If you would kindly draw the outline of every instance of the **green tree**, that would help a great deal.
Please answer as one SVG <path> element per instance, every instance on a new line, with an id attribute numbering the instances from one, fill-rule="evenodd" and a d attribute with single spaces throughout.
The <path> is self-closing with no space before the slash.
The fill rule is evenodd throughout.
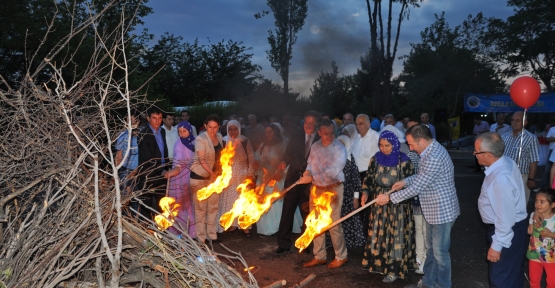
<path id="1" fill-rule="evenodd" d="M 494 55 L 497 60 L 507 65 L 503 72 L 507 76 L 515 76 L 519 74 L 528 72 L 542 81 L 548 92 L 555 91 L 555 45 L 552 43 L 555 38 L 555 0 L 509 0 L 507 5 L 514 8 L 515 14 L 511 16 L 505 22 L 501 19 L 491 19 L 489 28 L 490 28 L 488 36 L 483 40 L 487 40 L 496 47 Z"/>
<path id="2" fill-rule="evenodd" d="M 292 59 L 293 47 L 297 39 L 296 34 L 301 30 L 306 18 L 308 9 L 307 4 L 307 0 L 268 0 L 267 3 L 274 15 L 276 28 L 275 33 L 270 30 L 268 39 L 271 49 L 267 51 L 268 59 L 271 63 L 271 65 L 281 77 L 284 83 L 284 93 L 289 94 L 289 74 L 290 60 Z M 259 19 L 270 12 L 264 11 L 264 12 L 255 14 L 255 18 Z"/>
<path id="3" fill-rule="evenodd" d="M 256 82 L 260 77 L 260 66 L 251 62 L 252 55 L 246 52 L 252 49 L 244 46 L 239 42 L 230 41 L 206 45 L 200 45 L 196 39 L 193 43 L 183 42 L 183 38 L 174 36 L 166 32 L 157 43 L 142 56 L 141 74 L 152 76 L 147 92 L 150 99 L 167 99 L 176 106 L 192 105 L 207 101 L 228 100 L 236 100 L 247 95 L 255 89 Z"/>
<path id="4" fill-rule="evenodd" d="M 0 11 L 0 73 L 6 81 L 0 85 L 17 88 L 19 80 L 30 71 L 34 72 L 28 76 L 44 83 L 49 80 L 52 72 L 46 63 L 55 63 L 56 66 L 72 72 L 64 75 L 64 79 L 68 85 L 81 75 L 90 64 L 90 56 L 101 45 L 108 46 L 112 45 L 114 41 L 122 41 L 120 35 L 124 34 L 123 39 L 128 42 L 125 49 L 131 49 L 135 47 L 131 33 L 136 25 L 142 23 L 141 18 L 151 13 L 151 9 L 144 4 L 149 1 L 128 0 L 104 0 L 96 1 L 86 0 L 64 1 L 42 0 L 5 0 Z M 93 33 L 99 33 L 104 43 L 96 43 Z M 97 15 L 93 20 L 88 16 L 102 10 L 102 15 Z M 97 30 L 88 25 L 91 21 L 95 23 Z M 123 21 L 123 29 L 114 30 Z M 97 54 L 99 58 L 106 55 Z M 117 58 L 121 55 L 112 55 Z M 117 68 L 114 73 L 119 73 Z"/>
<path id="5" fill-rule="evenodd" d="M 373 6 L 370 0 L 366 0 L 368 14 L 370 27 L 370 38 L 371 42 L 370 51 L 370 79 L 372 84 L 373 110 L 375 112 L 390 111 L 389 100 L 391 93 L 391 80 L 394 60 L 396 59 L 396 55 L 402 22 L 409 19 L 410 11 L 410 7 L 419 8 L 419 3 L 423 0 L 390 0 L 386 2 L 387 6 L 384 18 L 381 0 L 373 0 Z M 398 3 L 400 7 L 393 8 L 393 3 Z M 395 16 L 397 23 L 392 22 Z M 393 14 L 398 11 L 397 15 Z"/>
<path id="6" fill-rule="evenodd" d="M 439 108 L 447 109 L 450 117 L 459 114 L 463 108 L 463 96 L 465 92 L 497 93 L 502 92 L 505 86 L 504 82 L 498 75 L 498 66 L 489 59 L 480 54 L 481 48 L 473 44 L 479 43 L 478 39 L 468 37 L 474 34 L 475 29 L 484 21 L 474 21 L 481 18 L 481 14 L 472 20 L 471 16 L 462 24 L 451 30 L 442 13 L 441 17 L 436 16 L 436 22 L 421 32 L 422 43 L 411 44 L 412 48 L 410 54 L 404 57 L 403 70 L 397 80 L 402 87 L 398 93 L 399 104 L 405 104 L 406 110 L 400 111 L 403 115 L 411 115 L 416 111 L 428 111 Z"/>

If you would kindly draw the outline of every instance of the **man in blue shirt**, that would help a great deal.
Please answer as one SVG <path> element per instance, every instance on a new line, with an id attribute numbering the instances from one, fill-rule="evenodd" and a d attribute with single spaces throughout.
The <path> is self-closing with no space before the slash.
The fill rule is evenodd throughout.
<path id="1" fill-rule="evenodd" d="M 418 196 L 420 201 L 422 211 L 426 224 L 426 259 L 424 265 L 424 276 L 418 285 L 410 285 L 406 287 L 451 287 L 451 265 L 449 249 L 450 245 L 450 233 L 453 225 L 460 212 L 459 204 L 454 183 L 454 166 L 448 153 L 444 147 L 432 138 L 430 130 L 427 126 L 421 124 L 410 127 L 406 133 L 406 139 L 410 149 L 418 153 L 420 157 L 419 169 L 416 175 L 411 176 L 395 183 L 391 188 L 399 192 L 379 195 L 377 199 L 377 204 L 384 205 L 390 200 L 394 203 L 398 203 L 404 200 Z"/>
<path id="2" fill-rule="evenodd" d="M 118 171 L 118 174 L 120 182 L 120 187 L 122 195 L 125 195 L 132 190 L 132 176 L 137 173 L 133 171 L 138 167 L 138 145 L 137 140 L 138 130 L 137 128 L 139 121 L 137 112 L 134 112 L 130 115 L 132 128 L 131 138 L 129 135 L 129 130 L 124 130 L 118 137 L 116 141 L 116 165 L 122 164 Z"/>
<path id="3" fill-rule="evenodd" d="M 487 255 L 489 274 L 490 287 L 523 287 L 524 281 L 524 261 L 523 256 L 526 252 L 528 239 L 527 230 L 527 216 L 524 186 L 519 168 L 512 159 L 504 155 L 505 145 L 500 135 L 493 132 L 478 135 L 474 145 L 474 154 L 480 164 L 486 167 L 485 174 L 486 174 L 478 201 L 478 206 L 483 222 L 489 226 L 487 234 L 490 245 Z"/>

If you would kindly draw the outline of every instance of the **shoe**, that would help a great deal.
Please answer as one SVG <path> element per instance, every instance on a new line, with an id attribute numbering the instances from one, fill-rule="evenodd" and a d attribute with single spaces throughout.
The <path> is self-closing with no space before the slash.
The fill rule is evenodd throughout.
<path id="1" fill-rule="evenodd" d="M 313 259 L 309 261 L 304 263 L 303 266 L 304 267 L 314 267 L 320 265 L 324 265 L 328 262 L 324 259 L 325 260 L 320 260 L 316 258 L 313 258 Z"/>
<path id="2" fill-rule="evenodd" d="M 284 249 L 280 247 L 279 247 L 272 253 L 278 255 L 283 255 L 291 252 L 291 250 L 289 249 Z"/>
<path id="3" fill-rule="evenodd" d="M 404 288 L 425 288 L 429 286 L 425 286 L 422 282 L 422 280 L 420 280 L 417 284 L 413 284 L 404 286 Z"/>
<path id="4" fill-rule="evenodd" d="M 246 238 L 250 238 L 251 236 L 250 230 L 249 232 L 246 232 L 246 230 L 243 230 L 243 233 Z"/>
<path id="5" fill-rule="evenodd" d="M 384 276 L 383 282 L 386 283 L 391 283 L 398 279 L 398 276 L 392 274 L 388 274 L 385 278 Z"/>
<path id="6" fill-rule="evenodd" d="M 338 268 L 344 265 L 349 260 L 346 258 L 342 260 L 339 260 L 335 259 L 331 262 L 327 265 L 328 270 L 329 269 Z"/>

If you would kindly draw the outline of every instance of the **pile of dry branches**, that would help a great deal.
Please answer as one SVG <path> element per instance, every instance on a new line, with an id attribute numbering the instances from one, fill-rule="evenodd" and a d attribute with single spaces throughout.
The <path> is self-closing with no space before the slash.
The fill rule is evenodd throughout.
<path id="1" fill-rule="evenodd" d="M 96 29 L 104 14 L 101 10 L 79 25 L 48 54 L 54 58 L 60 56 L 72 38 L 86 30 L 96 39 L 97 49 L 91 56 L 90 64 L 84 73 L 68 75 L 63 69 L 73 56 L 62 57 L 65 61 L 56 63 L 48 59 L 30 59 L 29 63 L 38 63 L 13 87 L 0 76 L 0 158 L 0 287 L 117 287 L 121 286 L 162 287 L 256 287 L 257 283 L 249 270 L 243 276 L 228 265 L 240 265 L 239 272 L 248 267 L 240 255 L 229 251 L 229 256 L 214 254 L 211 248 L 185 237 L 180 239 L 169 233 L 160 231 L 148 220 L 125 217 L 125 205 L 134 195 L 123 196 L 117 174 L 120 165 L 116 165 L 114 145 L 116 137 L 125 129 L 131 131 L 131 108 L 146 104 L 129 87 L 128 77 L 134 68 L 129 67 L 126 52 L 127 38 L 126 15 L 122 15 L 121 25 L 108 33 L 102 33 Z M 49 82 L 36 83 L 37 73 L 49 73 Z"/>

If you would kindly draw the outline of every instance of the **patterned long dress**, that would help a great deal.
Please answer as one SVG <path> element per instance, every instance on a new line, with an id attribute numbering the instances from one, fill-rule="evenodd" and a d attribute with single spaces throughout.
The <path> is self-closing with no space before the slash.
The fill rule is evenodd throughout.
<path id="1" fill-rule="evenodd" d="M 372 205 L 370 210 L 368 236 L 362 263 L 363 268 L 371 272 L 387 275 L 392 273 L 402 279 L 407 279 L 409 269 L 413 269 L 415 264 L 415 251 L 414 226 L 411 203 L 410 199 L 397 204 L 390 202 L 384 206 Z M 414 168 L 410 161 L 403 162 L 395 167 L 387 167 L 379 165 L 374 157 L 370 161 L 369 167 L 363 185 L 363 189 L 369 192 L 368 202 L 374 199 L 380 194 L 388 192 L 394 183 L 414 174 Z"/>
<path id="2" fill-rule="evenodd" d="M 243 183 L 248 176 L 253 176 L 253 171 L 252 164 L 254 160 L 254 152 L 249 140 L 245 137 L 240 136 L 242 141 L 236 141 L 237 144 L 235 148 L 235 155 L 233 159 L 232 170 L 232 177 L 227 188 L 224 189 L 220 195 L 220 199 L 217 220 L 218 218 L 218 233 L 222 233 L 224 231 L 223 227 L 219 224 L 219 220 L 223 214 L 231 210 L 236 200 L 238 199 L 239 195 L 236 190 L 239 185 Z M 232 226 L 238 227 L 237 219 L 235 219 Z M 246 145 L 243 144 L 244 141 L 247 141 Z"/>
<path id="3" fill-rule="evenodd" d="M 351 154 L 351 159 L 347 161 L 343 171 L 345 176 L 343 200 L 341 211 L 341 218 L 355 210 L 353 206 L 354 192 L 361 192 L 362 190 L 359 172 L 352 155 Z M 347 248 L 355 248 L 364 246 L 366 242 L 366 239 L 362 231 L 363 223 L 360 213 L 358 213 L 341 223 Z M 332 245 L 331 239 L 328 232 L 326 235 L 326 246 Z"/>
<path id="4" fill-rule="evenodd" d="M 194 207 L 190 185 L 190 169 L 189 169 L 194 158 L 194 152 L 189 149 L 178 140 L 175 144 L 174 149 L 173 162 L 173 166 L 180 165 L 181 167 L 180 173 L 176 176 L 170 179 L 170 186 L 168 192 L 168 196 L 173 197 L 180 206 L 178 209 L 178 214 L 175 220 L 186 230 L 188 226 L 188 233 L 191 238 L 196 238 L 196 233 Z M 178 234 L 182 233 L 173 226 L 168 229 L 173 233 Z"/>

